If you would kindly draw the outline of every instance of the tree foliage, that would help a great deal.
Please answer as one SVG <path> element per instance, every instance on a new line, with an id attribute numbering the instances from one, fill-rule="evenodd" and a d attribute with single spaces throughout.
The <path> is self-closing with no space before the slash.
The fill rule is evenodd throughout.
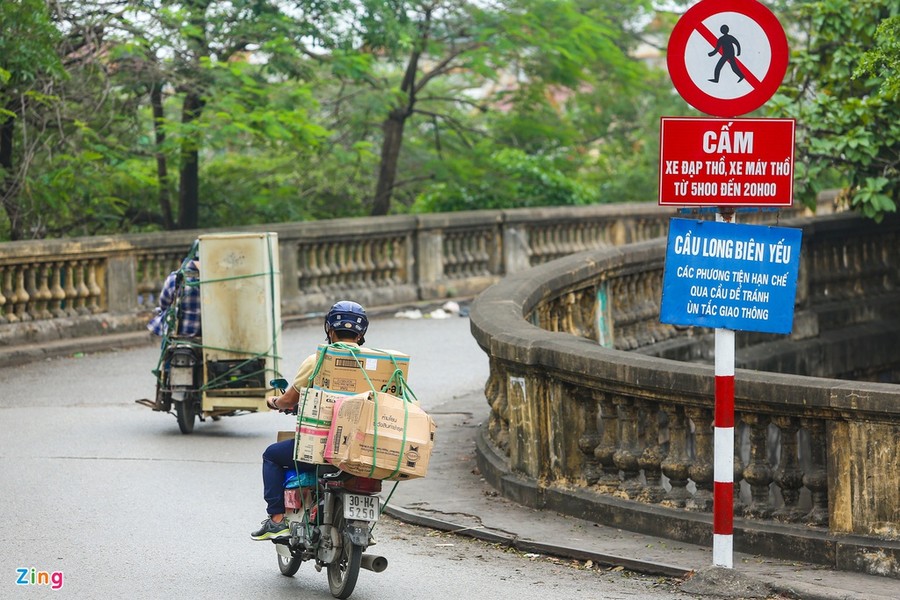
<path id="1" fill-rule="evenodd" d="M 850 206 L 873 218 L 895 211 L 900 200 L 900 104 L 898 100 L 900 49 L 898 38 L 900 6 L 889 0 L 823 0 L 794 2 L 785 11 L 796 30 L 788 78 L 772 104 L 774 112 L 797 118 L 797 147 L 795 183 L 799 192 L 810 203 L 818 191 L 826 187 L 840 186 L 844 189 L 843 198 Z"/>
<path id="2" fill-rule="evenodd" d="M 16 0 L 0 3 L 0 238 L 9 239 L 336 217 L 403 212 L 652 200 L 657 194 L 658 117 L 686 112 L 664 72 L 635 59 L 637 44 L 651 40 L 661 49 L 678 14 L 656 11 L 650 0 L 235 0 Z M 876 218 L 898 204 L 900 16 L 889 0 L 783 0 L 779 12 L 793 41 L 789 77 L 767 109 L 797 119 L 796 190 L 808 201 L 823 187 L 843 186 L 848 204 Z"/>

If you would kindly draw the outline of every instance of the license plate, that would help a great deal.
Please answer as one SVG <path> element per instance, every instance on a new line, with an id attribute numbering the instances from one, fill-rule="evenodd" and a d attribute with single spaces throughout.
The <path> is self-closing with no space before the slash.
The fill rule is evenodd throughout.
<path id="1" fill-rule="evenodd" d="M 173 387 L 193 387 L 193 370 L 190 368 L 173 368 L 170 369 L 170 385 Z"/>
<path id="2" fill-rule="evenodd" d="M 348 493 L 344 495 L 343 509 L 344 507 L 344 518 L 350 520 L 361 520 L 373 522 L 378 520 L 380 503 L 380 497 L 358 494 L 350 494 Z"/>

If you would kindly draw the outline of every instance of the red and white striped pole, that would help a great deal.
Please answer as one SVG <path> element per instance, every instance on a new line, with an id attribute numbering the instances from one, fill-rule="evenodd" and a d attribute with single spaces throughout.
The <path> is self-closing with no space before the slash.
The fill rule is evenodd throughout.
<path id="1" fill-rule="evenodd" d="M 715 333 L 715 388 L 714 411 L 714 477 L 713 500 L 713 565 L 733 569 L 733 496 L 734 476 L 733 472 L 734 450 L 734 358 L 735 352 L 734 331 L 726 329 L 716 328 Z M 732 220 L 733 214 L 723 215 L 721 210 L 716 216 L 717 221 Z"/>
<path id="2" fill-rule="evenodd" d="M 715 329 L 715 398 L 714 421 L 714 478 L 713 501 L 713 565 L 729 568 L 733 568 L 733 503 L 734 417 L 734 332 L 726 329 Z"/>

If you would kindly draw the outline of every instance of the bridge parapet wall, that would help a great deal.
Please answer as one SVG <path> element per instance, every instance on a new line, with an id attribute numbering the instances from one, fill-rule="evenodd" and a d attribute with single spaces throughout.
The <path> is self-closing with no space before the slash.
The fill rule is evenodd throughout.
<path id="1" fill-rule="evenodd" d="M 282 314 L 287 318 L 325 311 L 339 297 L 353 297 L 371 308 L 473 296 L 506 275 L 578 251 L 646 239 L 665 233 L 669 215 L 652 204 L 624 204 L 346 219 L 233 228 L 227 231 L 273 231 L 279 233 L 282 286 Z M 156 303 L 157 295 L 168 272 L 178 267 L 197 236 L 222 230 L 190 231 L 0 243 L 0 347 L 46 342 L 60 339 L 141 330 Z"/>
<path id="2" fill-rule="evenodd" d="M 659 239 L 625 246 L 584 252 L 509 277 L 479 295 L 471 310 L 472 332 L 489 357 L 492 372 L 485 391 L 492 411 L 486 431 L 491 442 L 482 449 L 483 472 L 494 473 L 493 484 L 520 500 L 629 529 L 708 544 L 712 533 L 714 371 L 704 351 L 688 357 L 692 362 L 661 358 L 674 347 L 696 347 L 709 334 L 658 322 L 666 241 Z M 896 474 L 900 469 L 900 386 L 888 383 L 840 380 L 738 368 L 735 382 L 736 432 L 734 465 L 736 548 L 785 558 L 816 560 L 838 567 L 900 577 L 900 491 Z M 793 354 L 816 353 L 793 361 L 820 376 L 825 369 L 850 364 L 837 376 L 870 368 L 872 377 L 895 373 L 900 362 L 900 317 L 900 218 L 887 219 L 881 225 L 848 214 L 789 223 L 804 229 L 795 332 L 786 340 L 744 339 L 737 366 L 769 365 L 787 350 L 773 348 L 793 343 Z"/>

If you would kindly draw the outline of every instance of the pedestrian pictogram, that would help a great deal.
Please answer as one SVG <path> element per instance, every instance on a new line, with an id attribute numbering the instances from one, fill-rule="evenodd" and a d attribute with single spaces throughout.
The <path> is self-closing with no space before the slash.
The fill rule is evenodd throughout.
<path id="1" fill-rule="evenodd" d="M 715 48 L 707 56 L 713 56 L 720 53 L 721 57 L 716 64 L 714 78 L 708 80 L 714 83 L 718 83 L 721 71 L 725 63 L 729 64 L 734 72 L 738 77 L 738 82 L 743 80 L 744 76 L 737 63 L 736 57 L 740 56 L 741 50 L 740 44 L 736 38 L 728 33 L 730 30 L 727 24 L 721 26 L 720 30 L 723 35 L 718 39 Z"/>
<path id="2" fill-rule="evenodd" d="M 702 0 L 684 14 L 675 25 L 668 44 L 667 63 L 671 79 L 681 96 L 690 104 L 702 112 L 720 117 L 734 117 L 751 112 L 766 102 L 775 92 L 781 83 L 787 68 L 788 54 L 787 40 L 779 22 L 770 10 L 755 0 Z"/>

